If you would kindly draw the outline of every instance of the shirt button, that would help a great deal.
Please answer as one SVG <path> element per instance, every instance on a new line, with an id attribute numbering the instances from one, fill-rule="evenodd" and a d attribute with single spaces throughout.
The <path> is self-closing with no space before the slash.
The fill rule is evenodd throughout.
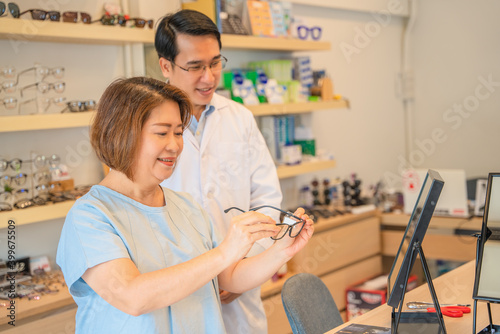
<path id="1" fill-rule="evenodd" d="M 198 132 L 197 130 L 196 135 L 199 136 L 200 134 L 199 130 Z"/>
<path id="2" fill-rule="evenodd" d="M 210 193 L 207 193 L 207 198 L 212 199 L 214 196 L 212 192 L 208 192 Z"/>

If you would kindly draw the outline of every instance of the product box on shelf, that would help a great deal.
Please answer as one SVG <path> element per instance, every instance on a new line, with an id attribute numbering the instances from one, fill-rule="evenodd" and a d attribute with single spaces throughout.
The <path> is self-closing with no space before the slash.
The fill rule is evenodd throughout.
<path id="1" fill-rule="evenodd" d="M 387 302 L 387 275 L 382 275 L 377 277 L 365 280 L 357 283 L 346 288 L 346 312 L 347 320 L 350 320 L 371 310 Z M 411 290 L 417 286 L 417 275 L 411 275 L 408 280 L 407 291 Z"/>

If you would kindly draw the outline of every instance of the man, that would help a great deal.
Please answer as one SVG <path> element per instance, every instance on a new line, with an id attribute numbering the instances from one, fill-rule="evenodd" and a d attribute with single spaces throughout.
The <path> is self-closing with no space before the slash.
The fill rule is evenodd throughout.
<path id="1" fill-rule="evenodd" d="M 269 205 L 280 207 L 282 197 L 275 166 L 268 149 L 251 112 L 242 105 L 227 99 L 215 93 L 227 60 L 221 53 L 221 45 L 220 34 L 215 24 L 204 14 L 189 10 L 183 10 L 163 18 L 158 26 L 155 39 L 155 45 L 163 75 L 170 83 L 185 91 L 190 98 L 194 108 L 194 114 L 189 129 L 184 132 L 184 148 L 172 177 L 162 184 L 174 190 L 188 192 L 201 204 L 221 231 L 228 231 L 231 216 L 237 209 L 225 214 L 224 210 L 231 207 L 237 207 L 245 211 L 261 205 Z M 238 296 L 225 291 L 220 292 L 224 322 L 228 333 L 267 333 L 267 322 L 260 295 L 260 287 Z M 272 240 L 268 239 L 254 246 L 246 257 L 256 255 L 272 244 Z M 278 221 L 277 211 L 266 212 Z"/>

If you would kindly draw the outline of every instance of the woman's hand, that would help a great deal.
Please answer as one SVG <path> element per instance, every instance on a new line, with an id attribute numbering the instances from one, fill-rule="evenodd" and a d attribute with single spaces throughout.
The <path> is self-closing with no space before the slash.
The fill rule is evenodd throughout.
<path id="1" fill-rule="evenodd" d="M 305 221 L 304 227 L 303 228 L 298 236 L 294 238 L 291 238 L 288 233 L 281 239 L 276 241 L 274 247 L 277 247 L 281 250 L 285 251 L 286 255 L 291 258 L 304 247 L 312 236 L 314 231 L 313 221 L 309 217 L 308 215 L 304 214 L 305 210 L 302 208 L 298 208 L 293 214 Z"/>
<path id="2" fill-rule="evenodd" d="M 227 235 L 219 247 L 230 263 L 233 263 L 240 260 L 245 257 L 253 245 L 257 240 L 274 236 L 278 233 L 280 229 L 272 218 L 261 213 L 253 211 L 249 211 L 237 216 L 233 217 Z"/>

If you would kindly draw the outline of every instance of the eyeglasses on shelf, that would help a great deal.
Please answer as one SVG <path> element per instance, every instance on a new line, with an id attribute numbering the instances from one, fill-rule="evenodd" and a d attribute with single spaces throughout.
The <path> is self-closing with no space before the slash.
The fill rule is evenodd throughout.
<path id="1" fill-rule="evenodd" d="M 264 208 L 270 208 L 279 211 L 285 215 L 283 223 L 278 223 L 275 225 L 281 228 L 276 236 L 270 238 L 274 240 L 279 240 L 283 238 L 287 233 L 292 239 L 298 236 L 302 230 L 305 224 L 305 220 L 304 220 L 290 212 L 282 210 L 273 206 L 267 205 L 263 205 L 253 208 L 252 208 L 247 211 L 257 211 Z M 226 213 L 234 209 L 240 211 L 244 213 L 245 211 L 237 207 L 231 207 L 224 210 L 225 214 Z"/>
<path id="2" fill-rule="evenodd" d="M 14 78 L 16 74 L 16 68 L 12 66 L 5 66 L 1 68 L 0 69 L 0 75 L 5 77 L 6 78 Z M 0 11 L 1 13 L 1 9 Z"/>
<path id="3" fill-rule="evenodd" d="M 12 97 L 7 97 L 9 98 L 5 98 L 1 100 L 0 99 L 0 103 L 7 109 L 12 110 L 10 109 L 14 109 L 17 107 L 17 103 L 18 103 L 17 99 Z"/>
<path id="4" fill-rule="evenodd" d="M 15 171 L 19 171 L 22 167 L 24 163 L 34 163 L 35 167 L 39 169 L 48 165 L 52 167 L 59 165 L 61 161 L 59 156 L 54 154 L 49 157 L 43 156 L 45 155 L 40 155 L 36 156 L 33 160 L 22 160 L 18 158 L 13 159 L 9 161 L 4 159 L 0 159 L 0 172 L 6 171 L 8 167 Z"/>
<path id="5" fill-rule="evenodd" d="M 41 107 L 44 111 L 47 111 L 51 105 L 64 106 L 66 105 L 66 97 L 58 97 L 48 98 L 50 97 L 44 98 L 36 98 L 36 97 L 21 102 L 21 108 L 27 104 L 34 102 L 40 103 Z"/>
<path id="6" fill-rule="evenodd" d="M 322 28 L 317 26 L 309 27 L 302 25 L 301 25 L 297 27 L 297 33 L 299 38 L 303 40 L 307 39 L 310 35 L 313 40 L 319 40 L 321 37 L 322 32 Z"/>
<path id="7" fill-rule="evenodd" d="M 65 73 L 65 68 L 61 66 L 56 67 L 52 68 L 48 68 L 47 66 L 36 66 L 22 71 L 18 73 L 17 78 L 17 82 L 18 82 L 21 75 L 31 71 L 35 71 L 37 75 L 41 76 L 42 81 L 46 76 L 52 75 L 54 78 L 59 79 L 63 78 Z"/>
<path id="8" fill-rule="evenodd" d="M 6 93 L 13 93 L 16 91 L 17 83 L 16 81 L 12 80 L 7 80 L 3 82 L 2 82 L 0 86 L 0 92 L 3 91 Z"/>
<path id="9" fill-rule="evenodd" d="M 21 97 L 23 97 L 23 93 L 24 91 L 33 87 L 36 87 L 40 93 L 46 93 L 51 89 L 55 91 L 56 93 L 60 93 L 64 92 L 65 88 L 65 83 L 61 81 L 62 82 L 49 83 L 42 81 L 36 83 L 28 85 L 20 89 Z"/>
<path id="10" fill-rule="evenodd" d="M 3 188 L 6 186 L 10 186 L 9 187 L 13 185 L 22 186 L 27 183 L 26 182 L 27 178 L 27 174 L 23 173 L 20 173 L 13 176 L 3 175 L 0 178 L 0 187 Z"/>
<path id="11" fill-rule="evenodd" d="M 0 202 L 0 212 L 3 211 L 11 211 L 12 209 L 12 205 L 8 203 L 4 202 Z"/>

